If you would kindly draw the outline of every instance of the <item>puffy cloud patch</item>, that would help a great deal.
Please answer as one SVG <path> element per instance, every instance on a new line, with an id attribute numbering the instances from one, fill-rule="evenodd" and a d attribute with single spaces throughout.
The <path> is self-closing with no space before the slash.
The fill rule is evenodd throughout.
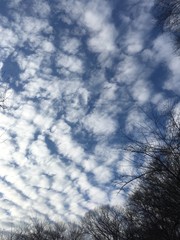
<path id="1" fill-rule="evenodd" d="M 105 1 L 89 1 L 88 3 L 83 1 L 62 1 L 59 5 L 59 10 L 64 9 L 68 13 L 70 18 L 77 21 L 79 25 L 85 27 L 89 33 L 89 37 L 87 42 L 88 46 L 91 51 L 96 52 L 100 54 L 99 61 L 105 64 L 105 60 L 108 64 L 108 56 L 114 54 L 116 50 L 116 45 L 115 41 L 117 36 L 117 32 L 115 27 L 111 19 L 112 10 L 110 5 Z"/>
<path id="2" fill-rule="evenodd" d="M 83 71 L 83 65 L 81 59 L 80 59 L 76 57 L 71 55 L 68 55 L 61 53 L 59 55 L 58 53 L 57 60 L 57 67 L 61 67 L 66 69 L 67 70 L 71 72 L 80 73 L 84 72 Z"/>
<path id="3" fill-rule="evenodd" d="M 94 112 L 89 115 L 88 114 L 84 120 L 84 125 L 95 134 L 98 135 L 108 135 L 113 134 L 114 131 L 115 133 L 116 127 L 116 122 L 110 117 L 106 115 L 102 115 L 102 114 L 98 112 Z"/>

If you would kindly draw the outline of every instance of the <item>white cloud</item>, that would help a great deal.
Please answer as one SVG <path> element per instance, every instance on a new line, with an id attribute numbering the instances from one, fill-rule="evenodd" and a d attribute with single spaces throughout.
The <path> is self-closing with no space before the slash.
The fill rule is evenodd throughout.
<path id="1" fill-rule="evenodd" d="M 151 92 L 151 88 L 150 85 L 148 85 L 145 81 L 141 80 L 137 80 L 139 81 L 136 81 L 134 85 L 132 87 L 132 96 L 133 96 L 135 100 L 137 100 L 139 104 L 143 104 L 149 101 L 151 94 L 150 96 Z"/>
<path id="2" fill-rule="evenodd" d="M 159 36 L 154 40 L 153 45 L 154 45 L 154 49 L 156 52 L 156 56 L 157 58 L 153 60 L 157 61 L 161 61 L 165 60 L 170 56 L 172 56 L 172 42 L 170 36 L 167 34 L 163 34 Z"/>
<path id="3" fill-rule="evenodd" d="M 126 131 L 129 133 L 133 133 L 134 131 L 134 137 L 136 133 L 135 134 L 135 129 L 137 128 L 142 129 L 145 124 L 147 124 L 147 120 L 145 119 L 145 115 L 142 113 L 144 112 L 138 111 L 138 109 L 131 109 L 133 110 L 129 111 L 126 121 Z"/>
<path id="4" fill-rule="evenodd" d="M 114 41 L 116 36 L 115 29 L 113 26 L 107 24 L 101 31 L 94 35 L 92 33 L 92 37 L 91 37 L 88 42 L 89 46 L 93 51 L 105 54 L 113 53 L 116 49 Z"/>
<path id="5" fill-rule="evenodd" d="M 88 190 L 88 194 L 90 198 L 92 203 L 100 204 L 104 205 L 102 204 L 107 204 L 108 200 L 108 196 L 107 196 L 106 192 L 102 191 L 102 190 L 96 187 L 92 187 Z"/>
<path id="6" fill-rule="evenodd" d="M 53 45 L 50 41 L 45 40 L 45 41 L 42 42 L 42 50 L 43 50 L 50 53 L 54 52 L 55 49 Z"/>
<path id="7" fill-rule="evenodd" d="M 143 39 L 144 38 L 136 33 L 132 32 L 128 32 L 127 37 L 126 35 L 127 53 L 130 54 L 136 54 L 141 51 L 142 51 L 142 50 L 144 46 Z"/>
<path id="8" fill-rule="evenodd" d="M 173 44 L 173 42 L 171 36 L 167 34 L 162 34 L 155 39 L 153 48 L 154 58 L 153 58 L 156 63 L 162 63 L 166 64 L 167 68 L 168 71 L 169 69 L 170 77 L 165 81 L 164 82 L 164 88 L 169 90 L 173 90 L 175 92 L 179 94 L 179 73 L 180 71 L 178 65 L 179 67 L 180 60 L 179 62 L 179 57 L 175 55 Z"/>
<path id="9" fill-rule="evenodd" d="M 132 153 L 126 152 L 122 152 L 121 155 L 121 161 L 119 161 L 119 163 L 117 165 L 118 173 L 124 175 L 129 175 L 129 176 L 133 175 L 135 169 L 134 168 L 133 163 L 134 155 Z"/>
<path id="10" fill-rule="evenodd" d="M 98 112 L 94 112 L 89 115 L 87 115 L 83 121 L 86 128 L 93 132 L 94 134 L 99 135 L 110 135 L 114 133 L 116 129 L 116 122 L 110 116 L 104 115 Z"/>
<path id="11" fill-rule="evenodd" d="M 84 159 L 82 163 L 83 168 L 84 166 L 85 171 L 90 172 L 98 166 L 98 163 L 97 163 L 95 158 L 90 156 L 89 157 L 88 159 Z"/>
<path id="12" fill-rule="evenodd" d="M 139 62 L 134 58 L 130 56 L 123 56 L 123 60 L 119 62 L 117 69 L 117 72 L 116 77 L 117 81 L 121 83 L 130 84 L 135 81 L 136 81 L 139 76 L 141 76 L 142 72 Z"/>
<path id="13" fill-rule="evenodd" d="M 33 161 L 33 160 L 38 162 L 39 165 L 44 164 L 47 160 L 46 161 L 47 157 L 49 160 L 50 156 L 50 153 L 45 143 L 45 141 L 43 137 L 44 136 L 39 136 L 37 140 L 33 141 L 33 142 L 30 146 L 28 150 L 29 150 L 29 154 L 31 155 L 30 158 L 32 158 L 32 163 Z"/>
<path id="14" fill-rule="evenodd" d="M 10 8 L 14 8 L 19 7 L 20 3 L 21 5 L 22 0 L 10 0 L 8 4 Z"/>
<path id="15" fill-rule="evenodd" d="M 76 54 L 78 51 L 80 47 L 80 42 L 77 38 L 73 37 L 74 38 L 68 37 L 63 37 L 65 38 L 61 39 L 60 46 L 62 47 L 63 51 L 68 52 L 70 54 Z"/>
<path id="16" fill-rule="evenodd" d="M 126 202 L 127 202 L 125 196 L 121 193 L 118 192 L 120 191 L 112 191 L 111 195 L 110 197 L 111 201 L 110 203 L 114 206 L 122 206 L 120 207 L 125 206 Z"/>
<path id="17" fill-rule="evenodd" d="M 116 147 L 114 146 L 109 146 L 108 143 L 104 142 L 101 142 L 95 147 L 94 152 L 94 156 L 96 160 L 96 161 L 100 161 L 100 163 L 102 163 L 107 166 L 111 167 L 115 161 L 116 162 L 119 158 L 119 150 L 117 146 Z"/>
<path id="18" fill-rule="evenodd" d="M 95 168 L 93 172 L 95 175 L 96 180 L 99 184 L 110 183 L 108 182 L 112 181 L 112 173 L 111 169 L 104 166 L 100 166 L 96 168 Z"/>
<path id="19" fill-rule="evenodd" d="M 2 28 L 4 27 L 0 26 L 0 46 L 3 48 L 12 48 L 16 45 L 18 40 L 17 36 L 12 30 L 7 28 Z"/>
<path id="20" fill-rule="evenodd" d="M 84 151 L 82 147 L 71 137 L 70 128 L 65 122 L 61 120 L 62 121 L 57 122 L 55 128 L 54 126 L 52 130 L 53 134 L 51 132 L 51 139 L 55 142 L 60 154 L 63 154 L 65 157 L 69 158 L 75 162 L 80 163 L 84 157 Z"/>
<path id="21" fill-rule="evenodd" d="M 47 18 L 49 15 L 51 11 L 49 4 L 45 1 L 41 0 L 37 1 L 33 1 L 33 5 L 32 10 L 33 8 L 33 14 L 35 14 L 40 17 L 43 18 Z"/>
<path id="22" fill-rule="evenodd" d="M 86 28 L 90 32 L 90 36 L 87 42 L 90 50 L 96 52 L 100 54 L 99 59 L 100 62 L 105 64 L 109 63 L 108 56 L 114 54 L 116 47 L 115 41 L 117 36 L 117 32 L 115 27 L 111 19 L 112 10 L 109 4 L 105 1 L 91 1 L 87 2 L 79 1 L 72 1 L 62 1 L 59 5 L 59 9 L 64 9 L 68 13 L 70 18 L 74 20 L 78 20 L 78 24 Z"/>
<path id="23" fill-rule="evenodd" d="M 62 67 L 66 69 L 71 72 L 80 73 L 84 72 L 83 71 L 83 64 L 81 60 L 80 58 L 79 60 L 79 58 L 72 55 L 68 55 L 61 53 L 60 52 L 57 56 L 57 61 L 56 63 L 57 67 Z"/>

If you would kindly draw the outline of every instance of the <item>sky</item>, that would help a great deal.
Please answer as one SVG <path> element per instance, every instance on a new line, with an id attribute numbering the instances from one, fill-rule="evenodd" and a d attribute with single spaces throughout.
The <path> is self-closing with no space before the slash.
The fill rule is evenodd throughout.
<path id="1" fill-rule="evenodd" d="M 114 183 L 120 174 L 128 174 L 133 172 L 132 155 L 121 150 L 123 140 L 122 129 L 131 134 L 137 125 L 145 121 L 144 117 L 135 106 L 143 107 L 152 102 L 159 110 L 175 95 L 180 95 L 180 60 L 175 50 L 172 35 L 168 32 L 163 32 L 159 30 L 152 15 L 153 1 L 139 0 L 23 0 L 0 0 L 0 99 L 5 99 L 4 104 L 6 108 L 0 110 L 0 228 L 7 228 L 26 221 L 32 217 L 45 218 L 51 221 L 73 221 L 84 215 L 89 210 L 103 204 L 121 205 L 126 201 L 125 192 L 119 192 L 117 187 Z"/>

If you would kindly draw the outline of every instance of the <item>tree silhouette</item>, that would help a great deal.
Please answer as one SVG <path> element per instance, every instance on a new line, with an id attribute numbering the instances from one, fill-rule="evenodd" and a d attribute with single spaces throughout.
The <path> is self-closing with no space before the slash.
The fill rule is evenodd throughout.
<path id="1" fill-rule="evenodd" d="M 180 113 L 179 104 L 175 104 L 174 107 L 165 107 L 159 116 L 153 109 L 150 115 L 146 115 L 148 119 L 147 124 L 139 129 L 141 134 L 137 134 L 143 138 L 138 139 L 130 137 L 131 143 L 125 149 L 136 154 L 135 160 L 139 168 L 137 174 L 128 176 L 124 180 L 121 189 L 125 189 L 128 184 L 132 183 L 136 180 L 138 180 L 139 184 L 131 194 L 127 206 L 128 230 L 132 235 L 127 239 L 159 240 L 163 239 L 172 240 L 180 239 Z"/>
<path id="2" fill-rule="evenodd" d="M 87 235 L 91 236 L 92 239 L 97 240 L 120 240 L 125 238 L 124 234 L 125 234 L 124 228 L 126 228 L 125 219 L 125 218 L 121 209 L 117 207 L 111 207 L 108 205 L 104 206 L 102 206 L 94 210 L 87 212 L 82 220 L 82 224 L 84 229 L 84 231 Z"/>
<path id="3" fill-rule="evenodd" d="M 165 106 L 163 110 L 159 113 L 155 111 L 154 106 L 150 106 L 151 111 L 150 115 L 147 111 L 142 110 L 146 116 L 146 123 L 142 126 L 140 125 L 137 131 L 138 131 L 137 138 L 135 133 L 132 135 L 126 136 L 129 142 L 124 148 L 125 151 L 131 152 L 135 155 L 134 159 L 134 163 L 137 167 L 137 172 L 133 175 L 124 175 L 120 176 L 120 181 L 122 181 L 121 189 L 124 189 L 127 185 L 135 180 L 156 174 L 160 177 L 164 178 L 165 177 L 180 182 L 180 118 L 179 107 L 178 103 L 170 106 Z"/>

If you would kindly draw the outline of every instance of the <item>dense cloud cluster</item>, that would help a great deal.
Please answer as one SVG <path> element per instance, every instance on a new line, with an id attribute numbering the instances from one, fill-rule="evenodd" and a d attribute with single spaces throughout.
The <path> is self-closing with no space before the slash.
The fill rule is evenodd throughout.
<path id="1" fill-rule="evenodd" d="M 35 216 L 42 217 L 50 221 L 63 220 L 75 220 L 90 210 L 102 204 L 124 204 L 126 200 L 125 193 L 118 194 L 118 188 L 112 184 L 120 174 L 127 174 L 137 171 L 132 161 L 126 159 L 134 159 L 134 155 L 130 153 L 125 153 L 120 149 L 123 141 L 122 128 L 131 135 L 139 124 L 144 124 L 144 116 L 135 105 L 144 107 L 149 101 L 161 110 L 164 103 L 169 101 L 175 94 L 179 94 L 180 88 L 179 76 L 180 72 L 179 66 L 180 62 L 179 57 L 174 55 L 173 43 L 170 35 L 166 33 L 158 34 L 154 31 L 155 25 L 151 11 L 154 1 L 132 0 L 111 1 L 101 0 L 37 0 L 11 0 L 7 1 L 1 0 L 0 5 L 0 69 L 1 73 L 0 94 L 0 100 L 4 98 L 3 106 L 7 108 L 0 112 L 0 209 L 0 223 L 2 227 L 8 228 L 21 222 L 25 216 L 28 223 L 30 217 Z"/>

